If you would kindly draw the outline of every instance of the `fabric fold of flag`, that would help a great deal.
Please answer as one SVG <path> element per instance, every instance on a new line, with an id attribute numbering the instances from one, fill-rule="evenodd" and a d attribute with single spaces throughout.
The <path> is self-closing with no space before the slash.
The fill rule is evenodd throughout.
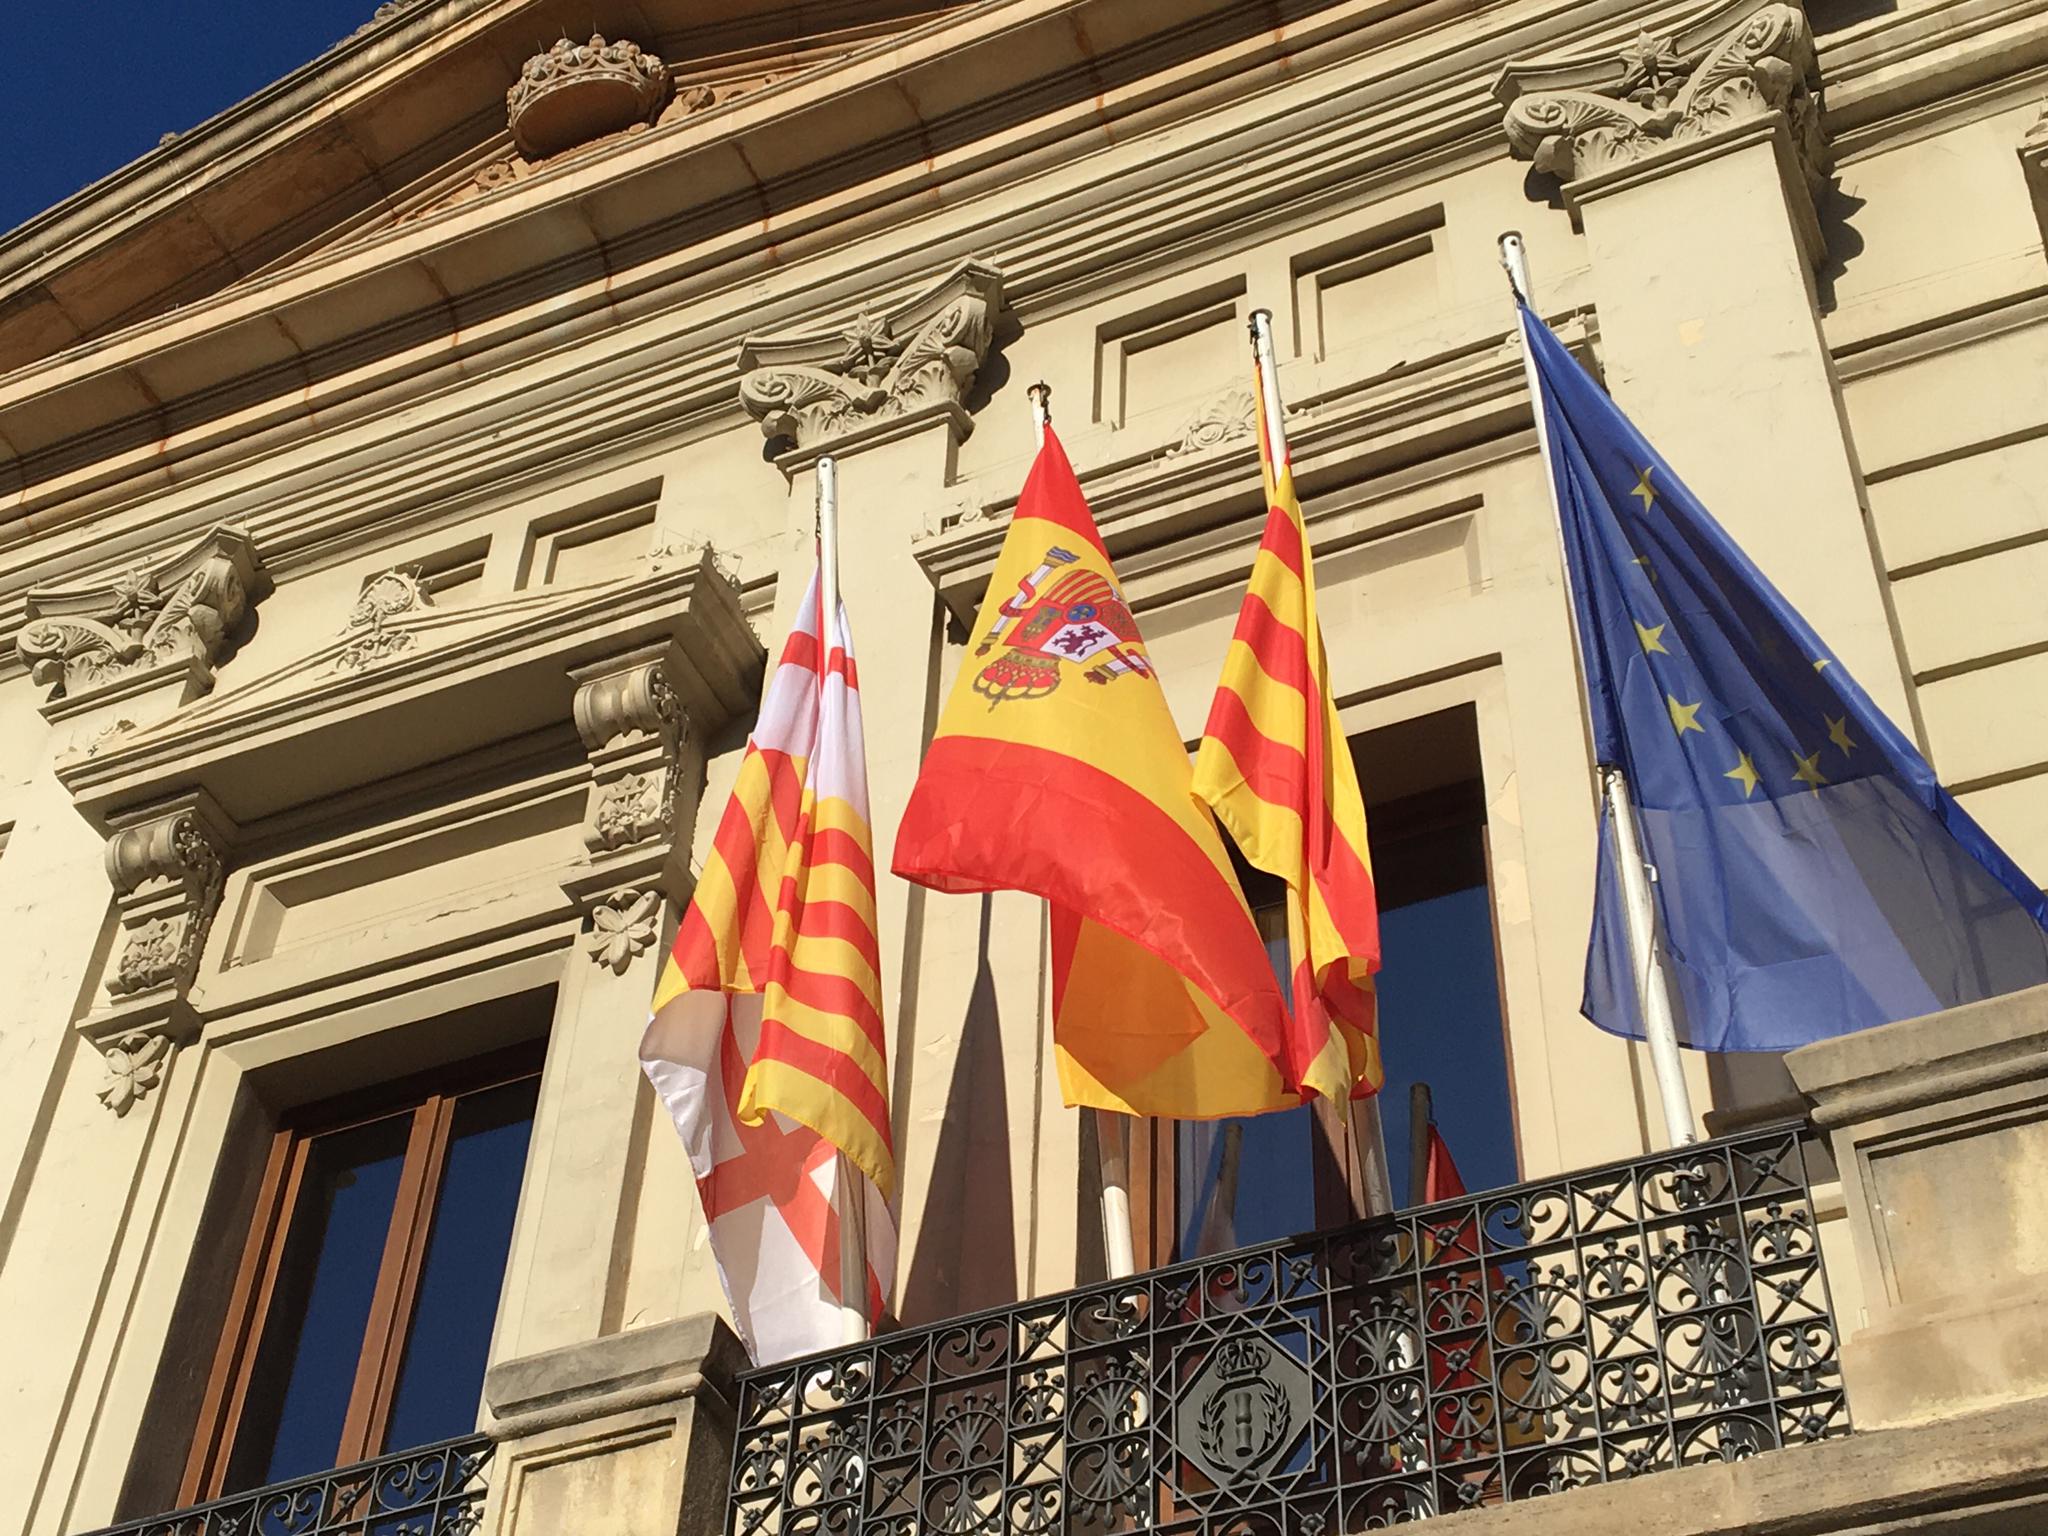
<path id="1" fill-rule="evenodd" d="M 1362 794 L 1328 682 L 1327 659 L 1317 616 L 1313 558 L 1289 462 L 1275 451 L 1262 418 L 1260 432 L 1269 514 L 1194 768 L 1194 785 L 1252 865 L 1285 882 L 1293 1051 L 1305 1090 L 1332 1098 L 1367 1097 L 1382 1086 L 1372 974 L 1380 964 L 1378 920 Z"/>
<path id="2" fill-rule="evenodd" d="M 1014 512 L 961 672 L 939 722 L 900 827 L 892 862 L 895 873 L 942 892 L 1021 891 L 1045 897 L 1050 906 L 1055 1044 L 1065 1102 L 1139 1115 L 1208 1118 L 1264 1111 L 1291 1103 L 1299 1080 L 1288 1053 L 1285 1005 L 1214 822 L 1193 795 L 1186 751 L 1074 472 L 1056 436 L 1049 429 Z"/>
<path id="3" fill-rule="evenodd" d="M 1682 1043 L 1706 1050 L 1790 1050 L 1811 1041 L 1945 1009 L 2048 980 L 2048 899 L 1939 783 L 1929 764 L 1542 323 L 1524 307 L 1520 321 L 1537 366 L 1577 619 L 1596 757 L 1624 773 L 1637 811 Z M 1583 1011 L 1614 1033 L 1642 1036 L 1611 829 L 1604 827 Z"/>
<path id="4" fill-rule="evenodd" d="M 857 1184 L 867 1244 L 866 1313 L 878 1318 L 893 1285 L 896 1237 L 891 1205 L 896 1177 L 889 1116 L 869 814 L 855 662 L 842 608 L 829 629 L 821 621 L 818 579 L 814 576 L 765 697 L 760 716 L 661 977 L 639 1056 L 688 1151 L 735 1324 L 758 1364 L 788 1358 L 842 1342 L 838 1180 L 847 1175 Z"/>

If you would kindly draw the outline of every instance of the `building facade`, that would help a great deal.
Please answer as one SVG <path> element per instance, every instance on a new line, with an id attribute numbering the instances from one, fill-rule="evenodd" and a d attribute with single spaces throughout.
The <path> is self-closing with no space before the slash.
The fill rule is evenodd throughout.
<path id="1" fill-rule="evenodd" d="M 1142 1126 L 1132 1160 L 1142 1268 L 1382 1215 L 1408 1191 L 1409 1085 L 1425 1083 L 1472 1186 L 1551 1181 L 1666 1146 L 1646 1053 L 1578 1016 L 1594 861 L 1594 797 L 1564 590 L 1496 236 L 1526 235 L 1541 312 L 2023 867 L 2048 865 L 2048 8 L 2038 0 L 835 0 L 399 0 L 314 63 L 0 240 L 0 1311 L 0 1533 L 64 1536 L 440 1444 L 449 1529 L 721 1531 L 747 1413 L 690 1170 L 634 1058 L 658 964 L 735 773 L 765 671 L 809 576 L 817 458 L 838 461 L 846 600 L 860 650 L 877 847 L 888 847 L 1034 448 L 1026 388 L 1041 380 L 1185 733 L 1198 736 L 1263 520 L 1246 318 L 1272 311 L 1336 694 L 1366 795 L 1387 932 L 1382 1039 L 1394 1082 L 1375 1127 L 1305 1111 L 1256 1126 Z M 1659 1530 L 2036 1529 L 2048 1350 L 2026 1322 L 2048 1254 L 2028 1168 L 2048 1006 L 2035 997 L 1777 1059 L 1689 1057 L 1694 1102 L 1716 1134 L 1806 1120 L 1811 1196 L 1851 1408 L 1777 1457 L 1651 1455 L 1717 1464 L 1529 1506 L 1491 1489 L 1457 1518 L 1519 1530 L 1568 1517 Z M 1102 1280 L 1094 1129 L 1059 1103 L 1042 907 L 1022 895 L 942 898 L 884 878 L 879 913 L 903 1204 L 895 1319 L 908 1332 Z M 872 1446 L 746 1530 L 864 1529 L 1092 1530 L 1076 1506 L 988 1499 L 883 1518 Z M 1396 1509 L 1221 1517 L 1167 1500 L 1189 1531 L 1365 1530 Z M 354 1505 L 317 1529 L 378 1530 Z"/>

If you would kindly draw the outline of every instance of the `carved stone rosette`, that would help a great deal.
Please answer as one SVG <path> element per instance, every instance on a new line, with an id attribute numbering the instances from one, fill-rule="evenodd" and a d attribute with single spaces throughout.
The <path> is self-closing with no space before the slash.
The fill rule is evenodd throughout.
<path id="1" fill-rule="evenodd" d="M 342 632 L 349 640 L 331 662 L 332 670 L 357 672 L 411 648 L 417 641 L 413 631 L 388 627 L 390 621 L 402 615 L 433 606 L 430 595 L 414 571 L 396 567 L 376 575 L 363 585 Z"/>
<path id="2" fill-rule="evenodd" d="M 181 703 L 211 689 L 214 663 L 250 606 L 266 594 L 270 585 L 251 541 L 243 531 L 223 524 L 176 558 L 136 566 L 97 586 L 31 589 L 26 598 L 27 623 L 15 644 L 34 681 L 56 688 L 51 700 L 69 709 L 146 688 L 158 681 L 182 682 Z"/>
<path id="3" fill-rule="evenodd" d="M 968 430 L 963 401 L 989 350 L 1001 304 L 1001 275 L 993 266 L 968 260 L 918 297 L 885 311 L 861 311 L 836 329 L 776 339 L 749 337 L 740 348 L 740 403 L 759 420 L 767 438 L 792 438 L 799 453 L 821 452 L 847 434 L 930 406 L 949 406 L 960 412 L 960 431 Z"/>
<path id="4" fill-rule="evenodd" d="M 1508 64 L 1494 88 L 1507 109 L 1504 127 L 1513 152 L 1568 183 L 1637 163 L 1675 144 L 1695 140 L 1744 121 L 1783 113 L 1808 190 L 1818 190 L 1830 159 L 1818 99 L 1820 80 L 1812 32 L 1803 10 L 1795 4 L 1732 0 L 1711 8 L 1668 37 L 1645 33 L 1616 57 Z"/>
<path id="5" fill-rule="evenodd" d="M 103 980 L 104 1002 L 81 1021 L 80 1028 L 99 1045 L 109 1064 L 109 1082 L 100 1097 L 121 1114 L 157 1085 L 173 1047 L 195 1035 L 198 1022 L 187 1001 L 210 925 L 220 902 L 233 827 L 205 793 L 195 790 L 168 802 L 118 818 L 105 852 L 105 867 L 114 889 L 118 927 Z"/>
<path id="6" fill-rule="evenodd" d="M 518 150 L 530 160 L 539 160 L 606 135 L 653 122 L 667 100 L 671 81 L 662 60 L 629 41 L 608 42 L 599 34 L 582 45 L 561 38 L 552 47 L 528 59 L 507 95 L 508 123 Z"/>
<path id="7" fill-rule="evenodd" d="M 654 940 L 663 889 L 679 893 L 685 877 L 678 865 L 678 843 L 688 843 L 681 821 L 684 807 L 694 807 L 702 775 L 702 751 L 694 741 L 672 678 L 684 662 L 674 646 L 664 642 L 574 670 L 573 718 L 590 760 L 591 780 L 582 831 L 590 861 L 565 884 L 590 909 L 592 925 L 585 947 L 594 962 L 620 973 Z"/>

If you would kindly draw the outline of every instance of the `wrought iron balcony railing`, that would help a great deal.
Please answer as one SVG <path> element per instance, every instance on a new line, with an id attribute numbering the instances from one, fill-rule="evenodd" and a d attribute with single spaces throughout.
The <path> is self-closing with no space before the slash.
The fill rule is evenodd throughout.
<path id="1" fill-rule="evenodd" d="M 1787 1126 L 1475 1196 L 916 1329 L 742 1377 L 729 1505 L 729 1536 L 1010 1536 L 1157 1531 L 1183 1536 L 1331 1536 L 1845 1434 L 1850 1427 L 1798 1128 Z"/>
<path id="2" fill-rule="evenodd" d="M 93 1536 L 471 1536 L 480 1527 L 493 1447 L 489 1437 L 477 1435 L 398 1453 L 108 1528 Z"/>

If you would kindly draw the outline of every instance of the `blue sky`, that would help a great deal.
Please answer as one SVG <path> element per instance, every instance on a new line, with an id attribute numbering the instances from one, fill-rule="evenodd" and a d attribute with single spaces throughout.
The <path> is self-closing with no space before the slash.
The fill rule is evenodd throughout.
<path id="1" fill-rule="evenodd" d="M 3 6 L 9 68 L 0 106 L 0 230 L 10 230 L 85 186 L 149 151 L 166 131 L 186 131 L 309 61 L 369 19 L 379 0 L 99 0 L 42 6 L 23 2 Z"/>

